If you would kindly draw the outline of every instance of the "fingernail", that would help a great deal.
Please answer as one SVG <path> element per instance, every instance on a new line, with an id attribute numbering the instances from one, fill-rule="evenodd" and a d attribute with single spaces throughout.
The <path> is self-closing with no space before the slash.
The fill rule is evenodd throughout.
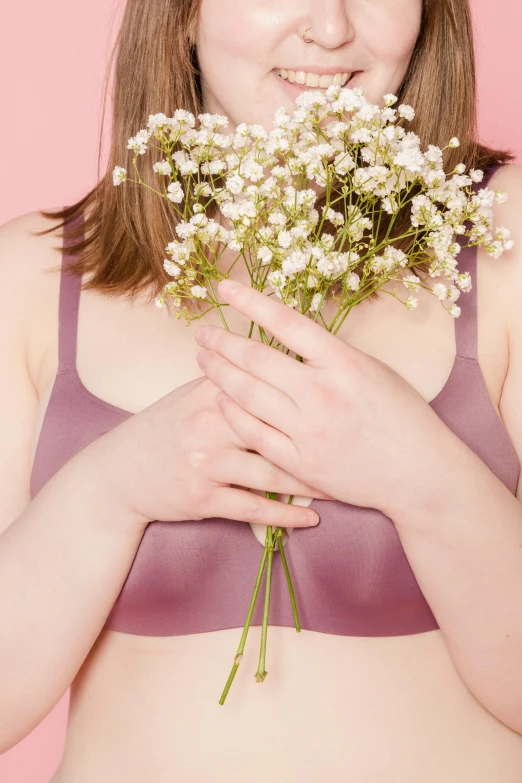
<path id="1" fill-rule="evenodd" d="M 302 519 L 310 526 L 316 526 L 319 522 L 319 516 L 315 512 L 311 511 L 307 511 L 303 513 Z"/>
<path id="2" fill-rule="evenodd" d="M 218 288 L 219 292 L 225 295 L 230 294 L 234 295 L 238 292 L 239 288 L 238 284 L 234 281 L 228 279 L 224 279 L 218 284 Z"/>

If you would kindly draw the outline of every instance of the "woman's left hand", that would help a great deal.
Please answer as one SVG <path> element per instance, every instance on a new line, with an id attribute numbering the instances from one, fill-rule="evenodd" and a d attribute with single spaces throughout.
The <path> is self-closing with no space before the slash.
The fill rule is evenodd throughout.
<path id="1" fill-rule="evenodd" d="M 391 517 L 413 504 L 424 508 L 450 477 L 464 445 L 409 383 L 387 365 L 346 343 L 309 318 L 282 303 L 240 283 L 226 281 L 218 287 L 220 295 L 234 308 L 268 331 L 282 344 L 304 359 L 302 363 L 278 350 L 220 327 L 206 326 L 198 328 L 195 339 L 206 348 L 197 355 L 198 362 L 205 373 L 222 391 L 217 399 L 229 424 L 249 447 L 301 480 L 338 500 L 360 506 L 376 508 Z"/>

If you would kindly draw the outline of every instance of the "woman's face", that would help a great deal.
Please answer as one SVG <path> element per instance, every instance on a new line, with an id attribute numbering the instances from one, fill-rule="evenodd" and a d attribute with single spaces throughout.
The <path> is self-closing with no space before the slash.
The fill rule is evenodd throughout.
<path id="1" fill-rule="evenodd" d="M 226 115 L 230 119 L 229 133 L 241 122 L 262 124 L 267 130 L 272 127 L 275 110 L 281 106 L 293 111 L 295 99 L 304 89 L 326 88 L 332 78 L 349 87 L 363 85 L 367 100 L 382 106 L 384 94 L 397 92 L 404 78 L 421 26 L 422 0 L 202 0 L 196 44 L 201 73 L 204 111 Z M 306 37 L 313 43 L 305 43 L 302 35 L 306 31 Z"/>

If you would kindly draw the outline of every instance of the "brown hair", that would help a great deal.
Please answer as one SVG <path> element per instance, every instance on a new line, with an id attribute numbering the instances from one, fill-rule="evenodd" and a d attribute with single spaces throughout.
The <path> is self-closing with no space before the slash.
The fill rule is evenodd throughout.
<path id="1" fill-rule="evenodd" d="M 108 83 L 114 61 L 112 136 L 107 170 L 96 186 L 76 203 L 59 210 L 40 212 L 44 217 L 62 222 L 38 233 L 49 233 L 82 213 L 85 218 L 85 240 L 79 243 L 79 230 L 66 226 L 67 235 L 73 243 L 70 252 L 78 257 L 70 266 L 73 272 L 90 275 L 90 280 L 83 283 L 83 290 L 100 290 L 108 295 L 133 297 L 149 288 L 150 303 L 171 279 L 163 269 L 164 249 L 174 237 L 174 215 L 162 199 L 142 185 L 128 183 L 115 188 L 112 181 L 112 170 L 117 164 L 129 168 L 133 152 L 127 149 L 127 140 L 144 126 L 150 114 L 163 112 L 170 116 L 176 108 L 184 108 L 197 115 L 202 109 L 195 39 L 200 0 L 127 0 L 124 16 L 105 76 L 103 103 L 105 109 Z M 407 127 L 420 137 L 423 150 L 429 143 L 444 147 L 452 136 L 458 136 L 461 147 L 444 151 L 444 167 L 451 171 L 460 161 L 470 168 L 488 169 L 492 165 L 513 160 L 513 153 L 487 147 L 477 142 L 475 64 L 472 28 L 469 0 L 424 0 L 421 28 L 405 78 L 398 92 L 399 101 L 413 106 L 417 116 Z M 148 153 L 150 165 L 141 168 L 143 182 L 157 188 L 157 175 L 153 173 L 152 164 L 162 158 L 162 152 L 150 147 Z M 102 143 L 100 137 L 98 160 L 99 169 Z"/>

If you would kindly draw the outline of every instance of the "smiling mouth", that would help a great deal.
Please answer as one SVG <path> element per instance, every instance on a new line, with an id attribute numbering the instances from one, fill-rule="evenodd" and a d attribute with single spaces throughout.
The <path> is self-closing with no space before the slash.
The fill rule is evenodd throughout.
<path id="1" fill-rule="evenodd" d="M 296 84 L 300 86 L 316 89 L 326 89 L 332 85 L 345 86 L 358 71 L 350 72 L 340 72 L 333 74 L 320 74 L 312 72 L 287 70 L 283 68 L 276 68 L 275 71 L 279 77 L 288 82 Z"/>

